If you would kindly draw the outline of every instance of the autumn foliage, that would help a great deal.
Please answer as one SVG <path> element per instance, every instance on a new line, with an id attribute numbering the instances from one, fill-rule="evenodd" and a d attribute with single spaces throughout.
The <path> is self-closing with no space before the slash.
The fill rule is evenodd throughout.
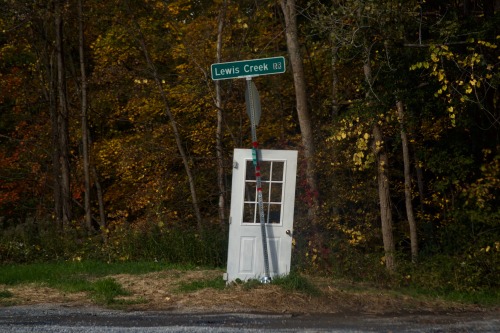
<path id="1" fill-rule="evenodd" d="M 0 1 L 0 261 L 12 261 L 96 257 L 119 261 L 143 258 L 201 262 L 224 266 L 227 221 L 219 221 L 218 201 L 223 194 L 228 216 L 233 148 L 251 147 L 250 127 L 244 104 L 245 80 L 221 81 L 222 138 L 216 147 L 217 114 L 215 85 L 210 76 L 210 65 L 216 62 L 218 23 L 223 18 L 221 61 L 288 56 L 283 13 L 278 1 L 167 1 L 143 0 L 83 1 L 84 45 L 79 45 L 78 10 L 71 1 Z M 307 97 L 313 132 L 318 190 L 312 194 L 307 185 L 306 164 L 296 108 L 293 74 L 288 64 L 286 74 L 255 78 L 263 110 L 258 131 L 262 149 L 298 149 L 301 162 L 297 185 L 295 263 L 303 268 L 363 277 L 362 271 L 380 272 L 388 254 L 383 252 L 380 216 L 380 192 L 376 182 L 381 170 L 387 174 L 397 268 L 405 269 L 410 261 L 432 263 L 432 259 L 445 254 L 455 263 L 465 263 L 459 270 L 474 285 L 497 287 L 500 262 L 500 91 L 500 8 L 491 7 L 488 1 L 311 1 L 297 1 L 300 50 L 305 72 Z M 409 186 L 417 227 L 418 255 L 412 254 L 404 186 Z M 89 143 L 90 204 L 91 224 L 85 223 L 85 189 L 82 139 Z M 83 46 L 88 84 L 86 118 L 82 119 L 82 86 L 78 47 Z M 154 251 L 155 238 L 164 247 L 181 247 L 188 242 L 193 253 L 207 251 L 203 256 L 189 255 L 174 257 L 175 250 Z M 402 132 L 408 137 L 410 183 L 405 183 Z M 63 49 L 56 49 L 56 13 L 62 17 Z M 60 191 L 64 161 L 69 165 L 69 194 Z M 70 221 L 64 221 L 59 212 L 61 203 L 71 206 Z M 61 124 L 67 120 L 68 141 L 61 146 Z M 308 208 L 318 204 L 313 231 Z M 402 102 L 405 118 L 403 123 L 395 103 Z M 82 138 L 82 122 L 88 122 L 88 135 Z M 373 128 L 380 128 L 382 140 L 375 140 Z M 218 181 L 217 170 L 223 170 L 223 188 Z M 57 247 L 46 238 L 61 240 Z M 67 108 L 67 117 L 62 111 L 61 101 Z M 383 150 L 387 163 L 377 155 Z M 65 62 L 57 62 L 58 51 Z M 59 69 L 66 80 L 57 77 Z"/>

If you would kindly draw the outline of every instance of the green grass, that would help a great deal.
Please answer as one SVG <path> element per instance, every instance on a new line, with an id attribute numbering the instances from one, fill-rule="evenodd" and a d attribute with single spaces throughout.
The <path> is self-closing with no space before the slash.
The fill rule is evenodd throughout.
<path id="1" fill-rule="evenodd" d="M 93 261 L 87 261 L 83 262 L 65 262 L 49 263 L 17 264 L 0 266 L 0 284 L 7 285 L 15 285 L 31 283 L 39 284 L 57 289 L 66 292 L 87 292 L 93 300 L 100 304 L 110 305 L 129 304 L 141 303 L 141 299 L 129 300 L 122 300 L 116 298 L 120 296 L 129 296 L 128 292 L 122 288 L 120 284 L 113 279 L 106 277 L 115 274 L 129 274 L 136 275 L 151 272 L 155 272 L 167 269 L 189 269 L 192 267 L 182 267 L 178 265 L 173 266 L 154 262 L 138 262 L 116 263 L 111 264 Z M 9 296 L 7 292 L 3 292 L 0 296 L 0 298 L 6 298 Z"/>
<path id="2" fill-rule="evenodd" d="M 236 283 L 242 283 L 242 288 L 247 291 L 257 288 L 263 285 L 258 279 L 251 279 L 247 280 L 244 282 L 239 282 L 242 280 L 237 279 Z"/>
<path id="3" fill-rule="evenodd" d="M 218 277 L 213 279 L 207 280 L 202 280 L 194 281 L 186 283 L 180 283 L 178 289 L 176 289 L 180 292 L 194 292 L 198 290 L 209 288 L 215 289 L 218 290 L 223 290 L 226 286 L 226 282 L 221 278 L 223 277 Z"/>
<path id="4" fill-rule="evenodd" d="M 91 288 L 90 293 L 92 298 L 95 302 L 99 304 L 110 305 L 124 305 L 141 302 L 141 300 L 129 300 L 117 299 L 117 297 L 124 296 L 130 296 L 130 293 L 123 288 L 117 281 L 111 278 L 106 278 L 95 281 L 91 284 Z"/>
<path id="5" fill-rule="evenodd" d="M 500 306 L 500 290 L 491 290 L 465 291 L 428 289 L 420 287 L 410 286 L 412 287 L 396 288 L 393 290 L 398 293 L 416 298 L 436 299 L 440 299 L 445 301 L 462 303 L 465 304 L 472 304 L 489 307 L 490 306 Z"/>
<path id="6" fill-rule="evenodd" d="M 286 291 L 299 292 L 313 296 L 318 296 L 322 294 L 319 288 L 318 288 L 305 277 L 295 272 L 291 272 L 290 274 L 282 276 L 275 277 L 271 279 L 271 284 L 276 285 L 280 287 Z M 233 285 L 241 285 L 242 289 L 248 291 L 263 286 L 267 286 L 258 279 L 251 279 L 244 281 L 237 279 L 233 283 Z"/>
<path id="7" fill-rule="evenodd" d="M 47 263 L 23 264 L 16 264 L 0 266 L 0 284 L 13 285 L 28 283 L 41 283 L 50 287 L 61 289 L 76 287 L 75 289 L 80 289 L 79 285 L 84 284 L 91 278 L 97 278 L 115 274 L 141 274 L 159 271 L 170 268 L 183 269 L 189 269 L 189 267 L 172 266 L 154 262 L 137 262 L 115 263 L 110 264 L 96 261 L 87 261 L 83 262 L 69 262 Z"/>
<path id="8" fill-rule="evenodd" d="M 3 290 L 1 291 L 0 292 L 0 306 L 7 306 L 14 305 L 14 303 L 12 300 L 12 299 L 14 295 L 13 293 L 7 290 Z"/>
<path id="9" fill-rule="evenodd" d="M 322 293 L 318 288 L 305 277 L 295 272 L 291 272 L 291 273 L 285 276 L 275 277 L 272 281 L 272 283 L 279 286 L 287 291 L 295 291 L 307 294 L 313 296 L 318 296 Z"/>
<path id="10" fill-rule="evenodd" d="M 13 297 L 13 295 L 10 291 L 6 290 L 2 290 L 4 291 L 0 291 L 0 299 L 4 299 Z"/>

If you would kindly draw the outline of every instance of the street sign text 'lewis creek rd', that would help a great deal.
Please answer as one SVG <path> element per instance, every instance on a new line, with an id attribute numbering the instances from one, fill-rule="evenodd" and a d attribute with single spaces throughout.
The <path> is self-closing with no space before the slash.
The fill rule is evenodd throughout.
<path id="1" fill-rule="evenodd" d="M 285 61 L 284 57 L 275 57 L 271 58 L 265 58 L 222 63 L 211 64 L 211 74 L 213 80 L 219 80 L 235 78 L 241 78 L 258 76 L 263 75 L 276 74 L 285 72 Z"/>

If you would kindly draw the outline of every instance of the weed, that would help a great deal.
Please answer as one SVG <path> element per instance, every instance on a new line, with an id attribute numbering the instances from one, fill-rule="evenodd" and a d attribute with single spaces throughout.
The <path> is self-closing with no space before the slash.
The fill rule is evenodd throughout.
<path id="1" fill-rule="evenodd" d="M 0 299 L 10 298 L 14 296 L 13 295 L 10 291 L 6 290 L 2 290 L 4 291 L 0 291 Z"/>
<path id="2" fill-rule="evenodd" d="M 285 290 L 290 291 L 296 291 L 300 292 L 314 296 L 318 296 L 322 293 L 317 287 L 306 278 L 298 273 L 292 272 L 289 274 L 284 276 L 276 277 L 272 280 L 272 283 L 279 286 Z"/>
<path id="3" fill-rule="evenodd" d="M 181 292 L 194 292 L 198 290 L 209 288 L 220 290 L 224 289 L 226 286 L 226 282 L 220 277 L 219 277 L 209 280 L 200 280 L 187 283 L 183 282 L 179 284 L 178 291 Z"/>
<path id="4" fill-rule="evenodd" d="M 116 303 L 116 297 L 121 296 L 129 296 L 130 294 L 115 280 L 111 278 L 106 278 L 97 281 L 92 284 L 92 288 L 91 293 L 92 297 L 97 303 L 109 305 L 115 303 Z"/>
<path id="5" fill-rule="evenodd" d="M 242 288 L 247 291 L 257 288 L 263 284 L 257 279 L 248 279 L 250 280 L 246 280 L 242 285 Z"/>

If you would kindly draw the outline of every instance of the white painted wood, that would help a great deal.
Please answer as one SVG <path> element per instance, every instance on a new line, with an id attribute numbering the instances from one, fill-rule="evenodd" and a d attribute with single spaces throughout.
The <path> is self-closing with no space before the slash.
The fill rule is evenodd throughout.
<path id="1" fill-rule="evenodd" d="M 228 283 L 237 279 L 244 281 L 250 279 L 260 279 L 264 274 L 264 265 L 262 243 L 255 182 L 255 171 L 252 162 L 252 149 L 235 149 L 234 152 L 229 237 L 228 252 L 227 273 L 224 275 Z M 270 272 L 271 277 L 285 275 L 290 272 L 296 180 L 297 164 L 297 151 L 287 150 L 260 150 L 260 159 L 262 179 L 262 190 L 265 213 Z"/>

